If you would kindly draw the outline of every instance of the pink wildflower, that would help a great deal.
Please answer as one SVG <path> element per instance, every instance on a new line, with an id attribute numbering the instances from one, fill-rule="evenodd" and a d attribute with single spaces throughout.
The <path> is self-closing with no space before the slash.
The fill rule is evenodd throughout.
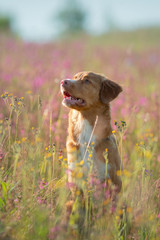
<path id="1" fill-rule="evenodd" d="M 121 114 L 124 118 L 127 114 L 127 109 L 126 108 L 122 108 L 121 110 Z"/>
<path id="2" fill-rule="evenodd" d="M 146 97 L 142 97 L 139 99 L 139 103 L 141 106 L 145 106 L 147 103 L 147 98 Z"/>
<path id="3" fill-rule="evenodd" d="M 42 181 L 39 185 L 39 188 L 42 189 L 44 188 Z"/>
<path id="4" fill-rule="evenodd" d="M 43 202 L 41 198 L 42 197 L 37 197 L 37 202 L 40 204 L 44 203 Z"/>

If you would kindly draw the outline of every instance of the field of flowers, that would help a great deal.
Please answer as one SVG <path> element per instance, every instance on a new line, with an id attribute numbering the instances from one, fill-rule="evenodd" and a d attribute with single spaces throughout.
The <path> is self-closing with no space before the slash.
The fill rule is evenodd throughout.
<path id="1" fill-rule="evenodd" d="M 104 240 L 133 239 L 147 240 L 160 239 L 160 154 L 159 150 L 160 146 L 160 55 L 160 30 L 145 30 L 129 33 L 116 33 L 96 38 L 84 36 L 79 38 L 62 40 L 58 42 L 45 44 L 25 43 L 18 39 L 5 36 L 0 36 L 1 51 L 0 56 L 0 181 L 0 239 L 7 240 L 32 240 L 95 239 Z M 115 135 L 117 139 L 124 167 L 123 172 L 116 172 L 122 177 L 123 188 L 118 197 L 118 202 L 116 208 L 112 203 L 107 190 L 98 180 L 90 177 L 86 183 L 83 200 L 78 190 L 76 193 L 77 197 L 72 212 L 69 205 L 71 198 L 66 176 L 67 168 L 65 143 L 67 134 L 67 122 L 68 110 L 61 105 L 62 97 L 60 93 L 59 86 L 62 79 L 70 77 L 78 71 L 89 70 L 107 75 L 111 79 L 123 86 L 123 92 L 112 104 L 112 123 Z M 79 223 L 82 219 L 81 204 L 85 204 L 85 212 L 83 218 L 83 229 L 79 231 Z M 76 177 L 81 178 L 81 174 Z"/>

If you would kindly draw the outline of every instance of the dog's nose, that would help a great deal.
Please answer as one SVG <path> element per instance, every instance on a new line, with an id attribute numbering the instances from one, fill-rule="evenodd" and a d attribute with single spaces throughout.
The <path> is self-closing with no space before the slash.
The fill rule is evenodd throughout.
<path id="1" fill-rule="evenodd" d="M 64 86 L 69 84 L 69 80 L 62 80 L 61 82 L 61 86 L 62 84 Z"/>

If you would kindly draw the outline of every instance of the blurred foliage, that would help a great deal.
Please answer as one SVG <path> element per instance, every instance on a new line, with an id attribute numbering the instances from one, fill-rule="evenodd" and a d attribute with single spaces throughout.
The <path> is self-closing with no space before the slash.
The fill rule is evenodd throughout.
<path id="1" fill-rule="evenodd" d="M 0 31 L 3 32 L 1 31 L 11 32 L 11 18 L 7 16 L 1 15 L 0 16 Z"/>
<path id="2" fill-rule="evenodd" d="M 73 33 L 77 33 L 85 31 L 84 29 L 84 25 L 86 18 L 86 14 L 84 10 L 79 6 L 78 2 L 73 0 L 69 0 L 62 10 L 58 13 L 57 18 L 58 21 L 62 27 L 62 33 L 64 34 Z"/>

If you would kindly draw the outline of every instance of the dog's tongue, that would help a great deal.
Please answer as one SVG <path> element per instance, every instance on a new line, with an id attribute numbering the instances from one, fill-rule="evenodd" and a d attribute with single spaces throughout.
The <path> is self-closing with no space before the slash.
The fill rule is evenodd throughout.
<path id="1" fill-rule="evenodd" d="M 71 96 L 68 92 L 64 92 L 64 98 L 68 97 L 72 97 Z"/>

